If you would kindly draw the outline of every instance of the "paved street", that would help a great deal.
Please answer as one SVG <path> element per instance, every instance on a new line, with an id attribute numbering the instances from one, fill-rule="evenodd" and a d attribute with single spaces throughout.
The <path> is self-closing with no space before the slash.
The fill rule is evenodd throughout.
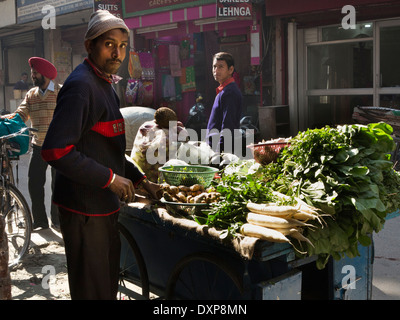
<path id="1" fill-rule="evenodd" d="M 377 234 L 374 235 L 374 242 L 375 256 L 373 264 L 373 279 L 372 300 L 400 300 L 400 244 L 399 240 L 400 220 L 400 216 L 387 221 L 383 230 Z M 25 196 L 29 204 L 30 203 L 30 199 L 27 187 L 27 171 L 29 160 L 29 155 L 23 155 L 19 163 L 19 177 L 20 179 L 19 188 Z M 49 191 L 49 185 L 47 185 L 46 207 L 49 208 L 50 204 Z M 33 239 L 35 242 L 35 237 L 39 237 L 39 233 L 33 233 Z M 48 171 L 48 181 L 50 177 L 50 175 Z"/>

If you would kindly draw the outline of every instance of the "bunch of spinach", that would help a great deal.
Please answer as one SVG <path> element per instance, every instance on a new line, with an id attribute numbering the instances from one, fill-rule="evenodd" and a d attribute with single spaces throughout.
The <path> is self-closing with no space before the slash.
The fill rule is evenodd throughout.
<path id="1" fill-rule="evenodd" d="M 330 256 L 338 260 L 345 254 L 351 258 L 359 255 L 358 244 L 368 245 L 372 242 L 370 236 L 373 231 L 377 232 L 382 229 L 386 214 L 397 209 L 397 205 L 400 201 L 398 190 L 399 175 L 393 170 L 389 153 L 393 151 L 395 145 L 391 136 L 392 128 L 384 123 L 365 125 L 345 125 L 334 128 L 326 127 L 302 132 L 292 139 L 290 147 L 283 150 L 278 160 L 278 164 L 282 166 L 282 172 L 274 182 L 274 189 L 283 193 L 301 198 L 312 205 L 331 215 L 325 219 L 327 225 L 323 228 L 306 229 L 305 234 L 315 246 L 307 245 L 307 255 L 318 255 L 317 268 L 324 268 Z M 387 178 L 397 181 L 388 184 Z"/>
<path id="2" fill-rule="evenodd" d="M 276 175 L 280 173 L 280 167 L 276 164 L 266 167 L 260 165 L 253 160 L 240 160 L 230 164 L 225 168 L 221 178 L 214 185 L 216 191 L 220 193 L 220 201 L 210 204 L 210 210 L 203 210 L 201 215 L 194 217 L 198 223 L 207 225 L 222 230 L 221 238 L 234 236 L 242 224 L 246 222 L 246 217 L 248 210 L 245 205 L 250 201 L 257 203 L 268 202 L 277 197 L 272 194 L 271 185 Z"/>

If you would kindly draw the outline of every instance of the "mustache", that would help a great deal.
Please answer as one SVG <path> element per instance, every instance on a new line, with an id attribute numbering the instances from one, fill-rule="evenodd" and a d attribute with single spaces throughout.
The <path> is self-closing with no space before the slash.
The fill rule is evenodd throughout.
<path id="1" fill-rule="evenodd" d="M 119 59 L 108 59 L 107 62 L 117 62 L 121 64 L 123 62 Z"/>

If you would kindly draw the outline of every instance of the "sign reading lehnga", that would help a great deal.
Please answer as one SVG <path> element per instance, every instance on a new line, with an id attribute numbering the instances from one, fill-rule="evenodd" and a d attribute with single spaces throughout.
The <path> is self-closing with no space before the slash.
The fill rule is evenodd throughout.
<path id="1" fill-rule="evenodd" d="M 217 18 L 246 18 L 252 16 L 252 5 L 251 0 L 217 0 Z"/>
<path id="2" fill-rule="evenodd" d="M 24 23 L 38 20 L 42 20 L 45 14 L 42 12 L 43 6 L 52 6 L 55 10 L 57 15 L 59 15 L 82 10 L 92 8 L 93 6 L 93 0 L 17 0 L 16 4 L 17 6 L 17 23 L 20 24 Z"/>

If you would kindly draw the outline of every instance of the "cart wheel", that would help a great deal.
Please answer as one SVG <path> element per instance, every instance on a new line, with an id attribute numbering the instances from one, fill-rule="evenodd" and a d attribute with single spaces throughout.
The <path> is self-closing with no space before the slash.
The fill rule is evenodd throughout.
<path id="1" fill-rule="evenodd" d="M 129 299 L 140 300 L 149 299 L 149 283 L 146 265 L 136 242 L 128 230 L 123 225 L 119 223 L 120 236 L 121 242 L 120 271 L 119 276 L 119 286 L 118 299 Z"/>
<path id="2" fill-rule="evenodd" d="M 196 300 L 200 299 L 215 300 L 221 300 L 228 299 L 230 300 L 243 298 L 243 287 L 241 279 L 235 271 L 223 260 L 217 257 L 207 253 L 197 253 L 183 258 L 175 267 L 169 278 L 166 289 L 166 299 L 191 299 Z"/>

